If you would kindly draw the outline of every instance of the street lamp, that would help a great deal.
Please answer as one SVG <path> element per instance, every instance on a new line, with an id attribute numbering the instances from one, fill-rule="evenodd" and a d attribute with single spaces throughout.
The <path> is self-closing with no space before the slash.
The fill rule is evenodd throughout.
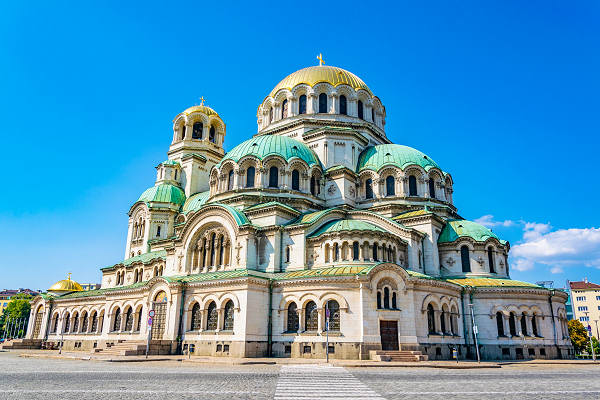
<path id="1" fill-rule="evenodd" d="M 595 352 L 593 344 L 591 331 L 591 327 L 589 323 L 589 318 L 588 316 L 589 312 L 585 311 L 584 313 L 586 316 L 587 328 L 588 336 L 592 353 L 593 360 L 595 363 L 596 359 Z"/>
<path id="2" fill-rule="evenodd" d="M 472 323 L 472 326 L 474 338 L 476 350 L 477 358 L 478 363 L 480 363 L 480 355 L 478 345 L 478 341 L 477 337 L 478 329 L 476 324 L 475 324 L 473 308 L 474 304 L 470 303 L 467 305 L 470 307 Z"/>
<path id="3" fill-rule="evenodd" d="M 600 320 L 595 319 L 597 320 L 594 320 L 596 328 L 597 334 L 596 338 L 599 340 L 600 340 L 600 335 L 598 329 L 598 321 Z"/>

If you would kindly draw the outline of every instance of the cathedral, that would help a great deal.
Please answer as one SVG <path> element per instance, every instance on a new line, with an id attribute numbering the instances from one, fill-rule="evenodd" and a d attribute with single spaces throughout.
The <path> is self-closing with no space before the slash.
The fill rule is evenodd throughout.
<path id="1" fill-rule="evenodd" d="M 148 341 L 151 354 L 189 354 L 195 356 L 322 358 L 387 360 L 399 356 L 417 359 L 451 359 L 455 350 L 459 359 L 475 358 L 478 351 L 483 359 L 568 358 L 573 354 L 566 323 L 566 293 L 511 279 L 508 258 L 510 244 L 485 227 L 461 217 L 453 200 L 454 181 L 447 168 L 417 149 L 389 141 L 386 131 L 387 108 L 362 79 L 349 71 L 321 63 L 289 74 L 268 93 L 257 109 L 258 132 L 226 153 L 223 147 L 227 127 L 218 112 L 203 104 L 191 107 L 174 117 L 167 159 L 156 166 L 156 181 L 131 204 L 123 261 L 101 268 L 101 289 L 84 291 L 76 281 L 66 278 L 33 299 L 26 340 L 32 347 L 52 347 L 98 353 L 142 354 Z"/>

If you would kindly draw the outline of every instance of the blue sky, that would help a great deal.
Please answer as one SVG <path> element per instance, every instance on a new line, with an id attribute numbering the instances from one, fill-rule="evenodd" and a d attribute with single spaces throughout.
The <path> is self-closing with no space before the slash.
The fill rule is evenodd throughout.
<path id="1" fill-rule="evenodd" d="M 387 136 L 393 141 L 423 150 L 454 176 L 454 199 L 463 217 L 483 222 L 512 244 L 512 278 L 531 281 L 555 280 L 559 285 L 586 277 L 600 283 L 600 218 L 594 206 L 600 194 L 595 171 L 598 162 L 600 93 L 599 4 L 591 1 L 569 2 L 536 1 L 440 2 L 340 3 L 288 3 L 176 2 L 58 2 L 17 1 L 0 4 L 0 129 L 4 179 L 0 207 L 0 289 L 20 287 L 45 288 L 71 271 L 78 282 L 100 281 L 99 268 L 120 261 L 124 255 L 128 209 L 144 189 L 154 184 L 155 165 L 164 159 L 172 137 L 171 118 L 203 97 L 227 122 L 226 150 L 256 133 L 256 108 L 274 85 L 292 71 L 318 63 L 315 56 L 322 51 L 326 62 L 355 72 L 381 98 L 387 110 Z"/>

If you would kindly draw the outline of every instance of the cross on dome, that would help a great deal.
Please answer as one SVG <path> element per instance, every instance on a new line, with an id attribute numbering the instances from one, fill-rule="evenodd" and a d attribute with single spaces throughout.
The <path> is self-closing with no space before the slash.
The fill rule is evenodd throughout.
<path id="1" fill-rule="evenodd" d="M 203 106 L 205 101 L 205 99 L 203 96 L 200 98 L 201 102 L 201 106 Z"/>
<path id="2" fill-rule="evenodd" d="M 325 60 L 324 62 L 321 52 L 317 57 L 317 58 L 319 61 L 319 66 L 323 66 L 321 65 L 325 64 Z"/>

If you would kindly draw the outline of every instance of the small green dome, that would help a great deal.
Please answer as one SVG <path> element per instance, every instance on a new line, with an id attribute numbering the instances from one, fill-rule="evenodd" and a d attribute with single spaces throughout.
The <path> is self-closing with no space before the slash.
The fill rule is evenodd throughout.
<path id="1" fill-rule="evenodd" d="M 185 202 L 183 206 L 183 213 L 186 214 L 192 211 L 197 211 L 205 204 L 209 197 L 209 191 L 203 191 L 205 192 L 200 192 L 193 195 L 188 198 Z"/>
<path id="2" fill-rule="evenodd" d="M 150 188 L 143 192 L 137 201 L 150 202 L 155 202 L 168 203 L 180 205 L 184 203 L 185 199 L 185 194 L 183 190 L 179 187 L 173 184 L 161 183 L 163 184 L 156 185 Z"/>
<path id="3" fill-rule="evenodd" d="M 477 223 L 466 220 L 454 219 L 452 220 L 448 220 L 438 239 L 438 243 L 448 243 L 453 242 L 462 237 L 469 237 L 478 242 L 483 242 L 490 238 L 494 238 L 502 243 L 506 243 L 506 241 L 500 239 L 489 229 Z"/>
<path id="4" fill-rule="evenodd" d="M 380 232 L 386 232 L 386 230 L 379 227 L 371 223 L 363 221 L 358 220 L 346 219 L 341 219 L 328 222 L 308 237 L 317 237 L 323 234 L 337 232 L 363 231 Z"/>
<path id="5" fill-rule="evenodd" d="M 362 151 L 358 158 L 357 173 L 369 169 L 369 170 L 378 171 L 383 167 L 388 165 L 395 166 L 401 169 L 411 165 L 419 165 L 427 171 L 432 168 L 439 168 L 436 162 L 423 153 L 413 148 L 407 146 L 395 144 L 382 144 L 384 145 L 371 146 Z"/>
<path id="6" fill-rule="evenodd" d="M 171 165 L 176 166 L 180 165 L 179 162 L 173 160 L 169 160 L 169 159 L 161 163 L 161 165 Z"/>
<path id="7" fill-rule="evenodd" d="M 217 166 L 218 167 L 226 160 L 230 159 L 237 162 L 245 156 L 252 155 L 262 160 L 271 155 L 277 155 L 289 162 L 292 158 L 299 158 L 306 162 L 309 166 L 316 165 L 322 166 L 316 154 L 304 143 L 294 139 L 285 136 L 273 135 L 262 135 L 243 142 L 228 152 Z"/>

